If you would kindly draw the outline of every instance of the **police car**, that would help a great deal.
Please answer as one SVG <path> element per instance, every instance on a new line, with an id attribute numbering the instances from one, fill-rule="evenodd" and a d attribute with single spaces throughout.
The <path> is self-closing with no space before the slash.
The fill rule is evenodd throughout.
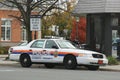
<path id="1" fill-rule="evenodd" d="M 40 39 L 38 40 L 34 40 L 27 44 L 28 45 L 23 46 L 19 46 L 11 47 L 9 50 L 9 56 L 10 60 L 12 60 L 19 61 L 22 67 L 29 67 L 33 64 L 39 63 L 42 64 L 46 64 L 44 65 L 48 68 L 52 68 L 56 65 L 58 64 L 62 64 L 66 67 L 64 68 L 70 69 L 74 69 L 79 65 L 85 66 L 89 69 L 91 70 L 95 70 L 99 69 L 99 66 L 103 65 L 107 65 L 108 63 L 108 61 L 105 55 L 97 52 L 86 50 L 78 49 L 72 45 L 70 41 L 65 40 L 61 39 Z"/>

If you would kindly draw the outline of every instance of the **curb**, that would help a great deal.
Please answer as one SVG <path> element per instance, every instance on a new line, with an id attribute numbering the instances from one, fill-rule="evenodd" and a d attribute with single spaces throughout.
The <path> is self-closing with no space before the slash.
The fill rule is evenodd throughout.
<path id="1" fill-rule="evenodd" d="M 98 70 L 103 71 L 109 71 L 120 72 L 120 70 L 112 69 L 106 69 L 102 68 Z"/>
<path id="2" fill-rule="evenodd" d="M 100 69 L 103 70 L 115 71 L 119 71 L 120 73 L 120 65 L 108 65 L 104 66 L 101 66 Z"/>
<path id="3" fill-rule="evenodd" d="M 0 58 L 7 58 L 9 56 L 7 55 L 0 55 Z"/>

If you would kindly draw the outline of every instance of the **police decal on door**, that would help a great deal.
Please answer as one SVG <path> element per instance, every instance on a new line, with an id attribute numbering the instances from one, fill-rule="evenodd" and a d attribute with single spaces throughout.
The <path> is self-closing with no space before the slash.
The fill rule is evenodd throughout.
<path id="1" fill-rule="evenodd" d="M 40 51 L 36 50 L 33 50 L 32 55 L 32 59 L 52 59 L 52 57 L 50 57 L 51 55 L 49 51 L 44 50 Z"/>

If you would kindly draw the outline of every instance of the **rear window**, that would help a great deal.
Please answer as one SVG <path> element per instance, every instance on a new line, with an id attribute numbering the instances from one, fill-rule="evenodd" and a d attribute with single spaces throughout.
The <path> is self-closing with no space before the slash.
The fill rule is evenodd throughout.
<path id="1" fill-rule="evenodd" d="M 38 40 L 34 42 L 31 47 L 34 48 L 43 48 L 43 47 L 45 40 Z"/>

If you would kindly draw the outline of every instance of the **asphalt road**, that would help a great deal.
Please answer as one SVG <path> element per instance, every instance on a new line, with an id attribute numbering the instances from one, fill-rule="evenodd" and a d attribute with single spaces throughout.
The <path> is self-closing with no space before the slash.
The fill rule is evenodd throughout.
<path id="1" fill-rule="evenodd" d="M 48 69 L 43 66 L 39 66 L 37 65 L 36 67 L 36 65 L 30 68 L 23 68 L 19 65 L 15 66 L 0 66 L 0 80 L 120 80 L 120 72 L 104 71 L 91 71 L 83 69 L 71 70 L 67 70 L 61 67 L 50 69 Z"/>

